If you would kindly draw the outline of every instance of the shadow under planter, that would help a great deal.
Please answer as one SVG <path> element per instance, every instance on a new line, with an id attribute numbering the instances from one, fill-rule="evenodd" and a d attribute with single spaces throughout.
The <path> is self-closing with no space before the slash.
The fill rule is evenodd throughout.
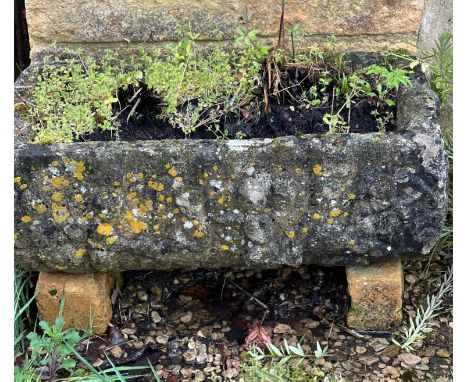
<path id="1" fill-rule="evenodd" d="M 439 126 L 437 97 L 420 76 L 413 76 L 413 86 L 398 90 L 396 131 L 385 133 L 287 136 L 269 139 L 227 140 L 170 140 L 123 142 L 90 142 L 44 145 L 28 143 L 32 131 L 18 114 L 15 120 L 15 258 L 18 266 L 43 272 L 82 274 L 116 272 L 130 270 L 190 268 L 274 268 L 284 265 L 318 264 L 328 266 L 347 266 L 353 305 L 347 324 L 359 329 L 398 324 L 401 319 L 401 259 L 422 256 L 428 253 L 439 237 L 446 214 L 447 161 Z M 366 272 L 367 281 L 382 292 L 385 296 L 367 305 L 352 291 Z M 16 83 L 16 89 L 26 100 L 30 78 L 27 70 Z M 374 313 L 381 312 L 388 317 L 379 322 Z M 108 293 L 100 303 L 111 305 Z M 395 309 L 376 309 L 392 303 Z M 396 277 L 380 277 L 388 270 Z"/>

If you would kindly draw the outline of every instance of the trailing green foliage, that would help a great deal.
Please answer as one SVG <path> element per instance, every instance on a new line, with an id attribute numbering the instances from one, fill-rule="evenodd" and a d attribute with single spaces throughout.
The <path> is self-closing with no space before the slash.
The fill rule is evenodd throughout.
<path id="1" fill-rule="evenodd" d="M 409 71 L 403 69 L 374 65 L 360 70 L 352 71 L 345 66 L 345 53 L 335 51 L 335 40 L 331 39 L 327 53 L 312 48 L 307 54 L 296 55 L 293 51 L 294 65 L 306 72 L 308 86 L 301 86 L 302 80 L 293 84 L 287 80 L 288 58 L 283 49 L 273 49 L 258 38 L 258 29 L 247 32 L 238 27 L 237 50 L 228 52 L 214 46 L 209 53 L 197 49 L 196 40 L 199 36 L 191 32 L 190 28 L 182 28 L 180 40 L 165 51 L 156 53 L 156 58 L 145 53 L 123 60 L 110 50 L 99 63 L 91 57 L 83 58 L 80 51 L 68 52 L 68 59 L 50 64 L 50 56 L 37 73 L 37 82 L 32 91 L 32 102 L 26 101 L 33 127 L 37 133 L 35 140 L 40 143 L 69 142 L 79 140 L 95 131 L 111 131 L 118 140 L 119 135 L 118 116 L 131 105 L 121 106 L 118 93 L 133 87 L 136 96 L 144 88 L 148 88 L 159 101 L 161 112 L 157 117 L 165 119 L 188 135 L 202 127 L 221 139 L 227 138 L 228 134 L 222 127 L 222 118 L 228 116 L 259 115 L 261 107 L 268 112 L 271 98 L 280 101 L 280 96 L 286 95 L 301 106 L 327 108 L 323 121 L 327 126 L 330 134 L 349 132 L 352 107 L 363 97 L 371 100 L 377 106 L 374 113 L 379 130 L 383 132 L 393 117 L 392 110 L 395 106 L 393 94 L 401 86 L 410 86 Z M 287 30 L 293 41 L 303 31 L 300 24 L 294 24 Z M 137 112 L 139 102 L 135 102 L 126 120 Z M 301 94 L 298 100 L 293 95 L 297 90 Z M 242 132 L 238 132 L 236 138 L 243 138 Z"/>
<path id="2" fill-rule="evenodd" d="M 29 109 L 35 122 L 33 127 L 37 132 L 36 141 L 41 143 L 70 142 L 94 131 L 96 127 L 104 131 L 115 129 L 112 123 L 113 116 L 112 109 L 112 104 L 118 102 L 117 93 L 118 89 L 125 89 L 132 85 L 137 85 L 142 78 L 143 74 L 140 68 L 140 64 L 133 59 L 131 63 L 132 70 L 124 69 L 122 61 L 116 60 L 116 54 L 109 50 L 100 64 L 90 57 L 83 59 L 80 51 L 68 52 L 70 56 L 62 63 L 43 65 L 37 73 L 37 81 L 32 94 L 33 107 Z M 45 61 L 51 60 L 49 56 Z"/>

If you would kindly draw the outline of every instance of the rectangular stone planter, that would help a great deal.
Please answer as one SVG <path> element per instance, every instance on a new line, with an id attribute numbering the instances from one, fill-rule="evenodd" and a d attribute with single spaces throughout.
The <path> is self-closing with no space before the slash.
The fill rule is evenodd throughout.
<path id="1" fill-rule="evenodd" d="M 77 273 L 153 269 L 188 268 L 249 267 L 272 268 L 284 265 L 316 264 L 349 266 L 420 256 L 428 253 L 439 237 L 446 213 L 447 162 L 439 129 L 437 97 L 420 77 L 415 76 L 413 87 L 401 89 L 397 96 L 397 130 L 390 133 L 286 136 L 272 139 L 228 140 L 177 140 L 122 142 L 90 142 L 44 145 L 27 143 L 32 134 L 20 116 L 16 115 L 15 174 L 15 258 L 18 265 L 28 269 Z M 27 98 L 28 71 L 17 81 L 16 90 Z"/>

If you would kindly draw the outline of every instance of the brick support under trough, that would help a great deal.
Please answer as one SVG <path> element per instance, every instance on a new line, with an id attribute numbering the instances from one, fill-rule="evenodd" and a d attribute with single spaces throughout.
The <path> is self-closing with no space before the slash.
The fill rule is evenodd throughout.
<path id="1" fill-rule="evenodd" d="M 351 328 L 360 330 L 387 329 L 400 325 L 402 320 L 402 301 L 404 282 L 402 265 L 400 260 L 364 266 L 347 267 L 346 271 L 348 283 L 348 290 L 351 297 L 351 306 L 347 318 L 347 325 Z"/>
<path id="2" fill-rule="evenodd" d="M 38 281 L 36 287 L 37 296 L 36 301 L 40 318 L 52 325 L 58 315 L 62 293 L 64 291 L 65 302 L 64 303 L 63 315 L 65 322 L 64 328 L 71 328 L 90 329 L 91 325 L 94 333 L 101 334 L 105 332 L 112 317 L 112 307 L 110 295 L 116 279 L 114 274 L 108 273 L 86 274 L 72 274 L 40 272 Z"/>

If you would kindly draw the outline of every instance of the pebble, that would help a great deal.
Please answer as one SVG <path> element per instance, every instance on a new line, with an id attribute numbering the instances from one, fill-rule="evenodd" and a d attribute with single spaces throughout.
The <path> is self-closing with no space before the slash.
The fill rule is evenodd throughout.
<path id="1" fill-rule="evenodd" d="M 139 349 L 143 348 L 144 344 L 144 342 L 142 341 L 135 341 L 132 343 L 133 347 L 133 348 L 138 349 Z"/>
<path id="2" fill-rule="evenodd" d="M 160 335 L 156 337 L 156 341 L 159 345 L 160 344 L 164 345 L 168 343 L 169 337 L 168 335 Z"/>
<path id="3" fill-rule="evenodd" d="M 104 360 L 100 358 L 99 358 L 91 365 L 94 367 L 100 367 L 104 362 Z"/>
<path id="4" fill-rule="evenodd" d="M 421 362 L 421 357 L 418 356 L 410 353 L 403 353 L 398 355 L 398 359 L 408 365 L 411 366 L 415 365 Z"/>
<path id="5" fill-rule="evenodd" d="M 124 350 L 118 345 L 117 345 L 110 349 L 110 354 L 115 358 L 121 358 L 123 356 L 124 352 Z"/>
<path id="6" fill-rule="evenodd" d="M 137 294 L 138 299 L 143 302 L 146 302 L 148 299 L 148 294 L 144 291 L 138 291 Z"/>
<path id="7" fill-rule="evenodd" d="M 226 378 L 231 379 L 238 376 L 239 374 L 239 372 L 234 368 L 229 368 L 225 370 L 224 375 Z"/>
<path id="8" fill-rule="evenodd" d="M 194 361 L 196 358 L 197 354 L 196 350 L 192 349 L 190 349 L 185 352 L 184 351 L 183 355 L 182 355 L 185 361 L 188 362 Z"/>
<path id="9" fill-rule="evenodd" d="M 399 353 L 400 352 L 400 348 L 397 345 L 393 344 L 384 349 L 383 354 L 384 355 L 391 358 L 395 358 Z"/>
<path id="10" fill-rule="evenodd" d="M 284 334 L 289 332 L 292 330 L 290 325 L 282 324 L 280 323 L 275 326 L 273 330 L 273 333 L 278 334 Z"/>
<path id="11" fill-rule="evenodd" d="M 146 336 L 143 341 L 145 346 L 149 344 L 155 344 L 155 339 L 151 336 Z"/>
<path id="12" fill-rule="evenodd" d="M 361 354 L 365 353 L 368 350 L 364 347 L 360 346 L 356 346 L 356 353 Z"/>
<path id="13" fill-rule="evenodd" d="M 359 358 L 359 361 L 363 364 L 367 366 L 369 366 L 379 361 L 379 358 L 374 356 L 367 356 Z"/>
<path id="14" fill-rule="evenodd" d="M 158 312 L 156 311 L 152 311 L 151 314 L 151 319 L 154 323 L 158 323 L 162 321 L 162 319 Z"/>
<path id="15" fill-rule="evenodd" d="M 441 348 L 442 349 L 437 349 L 435 353 L 438 357 L 445 358 L 446 358 L 450 357 L 450 353 L 446 350 Z"/>
<path id="16" fill-rule="evenodd" d="M 188 311 L 186 314 L 181 317 L 180 316 L 180 321 L 183 323 L 189 323 L 192 319 L 193 314 L 192 313 L 191 311 Z"/>
<path id="17" fill-rule="evenodd" d="M 416 283 L 417 279 L 418 278 L 414 275 L 412 274 L 408 274 L 405 276 L 405 280 L 409 283 L 412 284 Z"/>

